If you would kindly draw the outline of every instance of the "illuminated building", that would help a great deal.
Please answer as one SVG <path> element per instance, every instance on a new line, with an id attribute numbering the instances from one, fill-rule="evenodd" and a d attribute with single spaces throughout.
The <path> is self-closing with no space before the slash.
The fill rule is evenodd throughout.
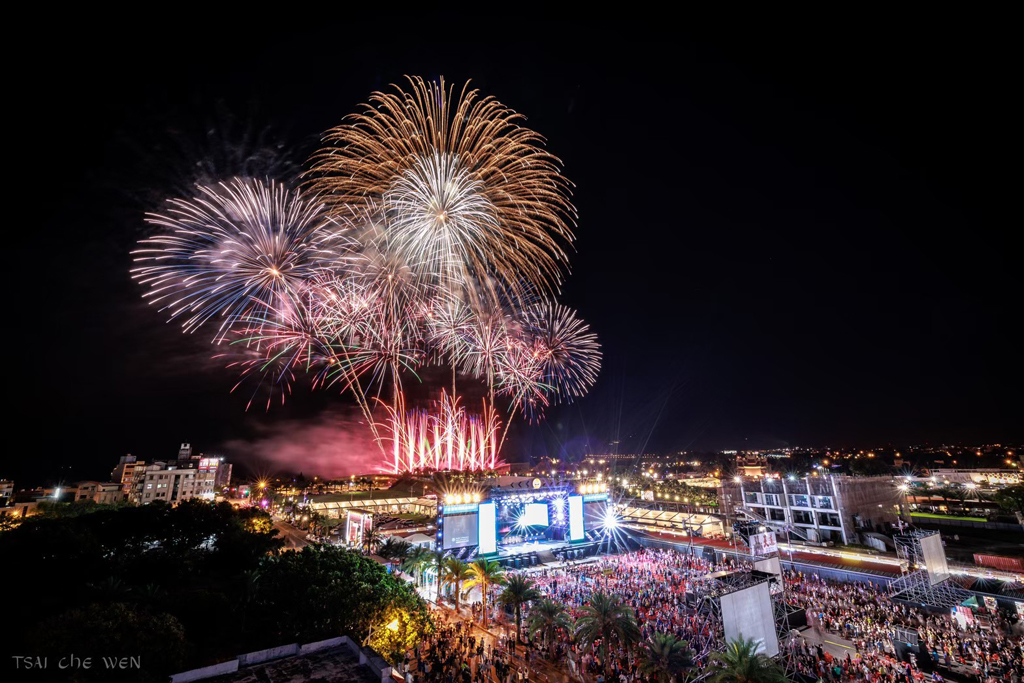
<path id="1" fill-rule="evenodd" d="M 121 485 L 122 491 L 127 497 L 130 493 L 136 468 L 141 468 L 145 466 L 145 462 L 137 460 L 135 456 L 129 454 L 120 458 L 118 463 L 112 471 L 110 481 Z"/>
<path id="2" fill-rule="evenodd" d="M 345 519 L 349 510 L 361 510 L 371 513 L 387 513 L 391 514 L 414 513 L 432 515 L 436 509 L 437 500 L 415 496 L 398 496 L 385 490 L 381 491 L 315 495 L 310 497 L 309 502 L 310 510 L 331 518 Z"/>
<path id="3" fill-rule="evenodd" d="M 191 498 L 213 499 L 216 489 L 217 472 L 221 459 L 190 455 L 186 458 L 170 461 L 157 461 L 141 468 L 136 465 L 129 497 L 130 501 L 137 504 L 147 504 L 158 500 L 175 504 Z M 187 444 L 183 444 L 181 452 L 191 453 L 191 449 Z"/>

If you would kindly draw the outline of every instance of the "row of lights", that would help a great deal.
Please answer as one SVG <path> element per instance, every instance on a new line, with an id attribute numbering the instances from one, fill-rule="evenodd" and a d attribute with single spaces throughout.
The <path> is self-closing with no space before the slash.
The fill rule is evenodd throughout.
<path id="1" fill-rule="evenodd" d="M 673 499 L 673 496 L 670 494 L 663 494 L 659 492 L 656 494 L 656 498 L 662 498 L 666 500 Z M 681 500 L 685 503 L 689 503 L 689 497 L 685 497 Z M 674 501 L 680 501 L 680 496 L 678 495 L 674 495 Z"/>
<path id="2" fill-rule="evenodd" d="M 479 503 L 481 499 L 480 493 L 475 493 L 471 494 L 467 493 L 465 494 L 447 494 L 444 498 L 444 504 L 449 505 L 468 503 Z"/>
<path id="3" fill-rule="evenodd" d="M 598 493 L 603 492 L 607 492 L 608 488 L 607 484 L 585 484 L 579 487 L 579 492 L 583 494 Z"/>

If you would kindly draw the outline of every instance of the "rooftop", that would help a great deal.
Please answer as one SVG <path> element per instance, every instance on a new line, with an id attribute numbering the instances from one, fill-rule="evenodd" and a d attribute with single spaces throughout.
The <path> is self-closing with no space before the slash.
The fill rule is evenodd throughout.
<path id="1" fill-rule="evenodd" d="M 401 501 L 405 502 L 418 500 L 422 497 L 418 495 L 410 495 L 403 493 L 397 493 L 389 489 L 390 490 L 368 491 L 359 491 L 348 493 L 334 493 L 314 495 L 309 497 L 310 503 L 350 503 L 354 501 L 365 501 L 369 500 L 380 501 Z M 437 503 L 432 500 L 431 503 Z"/>
<path id="2" fill-rule="evenodd" d="M 374 677 L 369 668 L 360 665 L 357 656 L 343 645 L 309 654 L 284 658 L 244 668 L 234 673 L 207 679 L 213 683 L 251 683 L 272 681 L 276 683 L 311 683 L 315 681 L 330 681 L 334 683 L 379 683 L 379 679 Z"/>

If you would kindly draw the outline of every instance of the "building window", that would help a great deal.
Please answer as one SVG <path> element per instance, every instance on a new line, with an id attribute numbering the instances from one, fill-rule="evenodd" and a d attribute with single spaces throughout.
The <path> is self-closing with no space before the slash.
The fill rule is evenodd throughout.
<path id="1" fill-rule="evenodd" d="M 803 510 L 792 510 L 793 522 L 797 524 L 812 524 L 814 523 L 811 512 Z"/>

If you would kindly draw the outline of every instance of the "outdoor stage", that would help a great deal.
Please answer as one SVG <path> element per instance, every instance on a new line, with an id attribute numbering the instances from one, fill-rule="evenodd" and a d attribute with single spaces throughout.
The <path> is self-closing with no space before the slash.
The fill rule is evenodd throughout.
<path id="1" fill-rule="evenodd" d="M 543 554 L 545 551 L 552 552 L 571 546 L 568 541 L 560 540 L 546 540 L 542 541 L 530 541 L 513 545 L 504 545 L 498 548 L 498 557 L 506 557 L 532 553 Z"/>
<path id="2" fill-rule="evenodd" d="M 436 546 L 449 556 L 468 561 L 477 556 L 487 557 L 513 568 L 529 567 L 565 560 L 576 560 L 599 552 L 602 542 L 607 548 L 609 535 L 617 526 L 614 509 L 609 505 L 607 484 L 581 483 L 526 477 L 501 477 L 487 481 L 471 490 L 446 492 L 438 503 Z"/>

